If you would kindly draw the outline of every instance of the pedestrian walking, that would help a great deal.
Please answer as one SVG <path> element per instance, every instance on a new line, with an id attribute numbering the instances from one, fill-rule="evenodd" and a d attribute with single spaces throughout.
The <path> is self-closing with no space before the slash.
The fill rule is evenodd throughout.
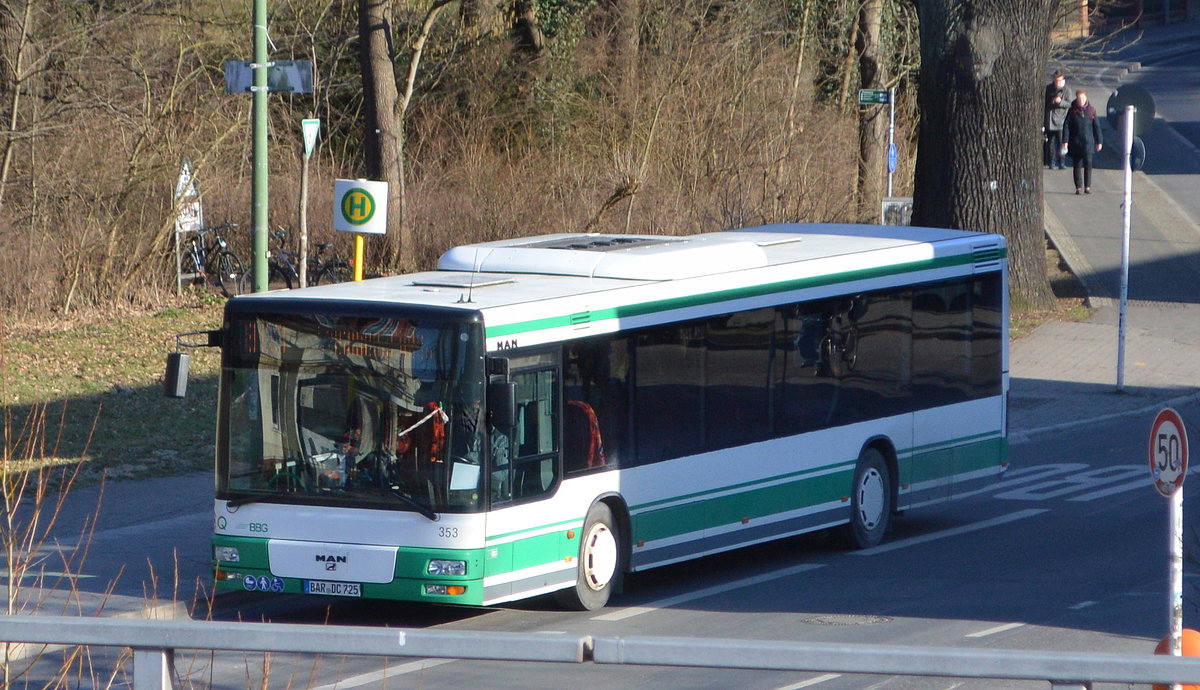
<path id="1" fill-rule="evenodd" d="M 1044 147 L 1043 164 L 1052 169 L 1065 169 L 1063 150 L 1063 128 L 1070 106 L 1070 99 L 1065 83 L 1065 77 L 1061 71 L 1055 71 L 1051 82 L 1045 87 L 1044 108 Z"/>
<path id="2" fill-rule="evenodd" d="M 1076 97 L 1069 109 L 1065 120 L 1064 131 L 1067 141 L 1067 151 L 1072 160 L 1074 181 L 1077 194 L 1091 194 L 1091 183 L 1093 155 L 1101 150 L 1103 145 L 1101 127 L 1094 107 L 1089 103 L 1086 91 L 1081 89 L 1076 91 Z"/>

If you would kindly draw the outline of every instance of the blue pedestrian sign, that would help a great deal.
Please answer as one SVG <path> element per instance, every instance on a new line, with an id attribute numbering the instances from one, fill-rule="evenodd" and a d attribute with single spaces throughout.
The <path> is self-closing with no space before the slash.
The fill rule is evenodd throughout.
<path id="1" fill-rule="evenodd" d="M 891 173 L 895 171 L 897 166 L 897 148 L 895 144 L 890 144 L 888 148 L 888 172 Z"/>

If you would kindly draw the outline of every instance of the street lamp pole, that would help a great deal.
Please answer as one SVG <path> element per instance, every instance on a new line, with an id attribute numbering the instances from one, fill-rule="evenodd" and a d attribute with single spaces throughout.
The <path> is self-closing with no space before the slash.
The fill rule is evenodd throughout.
<path id="1" fill-rule="evenodd" d="M 254 0 L 253 16 L 252 113 L 253 153 L 252 206 L 252 238 L 253 244 L 252 271 L 255 293 L 268 290 L 267 237 L 268 209 L 267 109 L 268 103 L 267 0 Z"/>

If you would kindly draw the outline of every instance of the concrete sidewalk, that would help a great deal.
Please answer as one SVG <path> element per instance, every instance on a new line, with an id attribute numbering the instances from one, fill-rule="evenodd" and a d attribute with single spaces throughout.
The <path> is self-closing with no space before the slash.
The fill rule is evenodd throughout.
<path id="1" fill-rule="evenodd" d="M 1200 398 L 1200 225 L 1149 174 L 1134 172 L 1132 189 L 1129 293 L 1123 389 L 1117 392 L 1118 315 L 1123 224 L 1123 176 L 1119 134 L 1107 128 L 1105 149 L 1097 158 L 1091 195 L 1075 195 L 1071 170 L 1043 170 L 1045 222 L 1048 236 L 1085 288 L 1095 312 L 1084 322 L 1049 322 L 1011 345 L 1010 429 L 1014 443 L 1041 433 L 1129 414 L 1145 414 L 1148 423 L 1156 411 L 1166 405 L 1176 406 Z M 1092 103 L 1102 110 L 1110 92 L 1141 65 L 1137 63 L 1064 61 L 1069 84 L 1088 88 Z M 1195 41 L 1200 34 L 1200 18 L 1188 22 L 1146 29 L 1140 43 L 1171 51 L 1184 40 Z M 1200 180 L 1200 153 L 1160 119 L 1145 136 L 1156 137 L 1157 151 L 1168 147 L 1195 154 L 1186 172 Z"/>

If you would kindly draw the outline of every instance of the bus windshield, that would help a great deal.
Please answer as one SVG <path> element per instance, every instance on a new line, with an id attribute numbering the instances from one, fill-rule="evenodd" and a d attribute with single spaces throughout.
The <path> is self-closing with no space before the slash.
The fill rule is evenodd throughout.
<path id="1" fill-rule="evenodd" d="M 239 503 L 263 501 L 412 510 L 436 520 L 436 513 L 473 511 L 481 509 L 483 360 L 478 324 L 460 321 L 311 314 L 252 315 L 232 314 L 227 321 L 219 410 L 217 497 Z"/>

